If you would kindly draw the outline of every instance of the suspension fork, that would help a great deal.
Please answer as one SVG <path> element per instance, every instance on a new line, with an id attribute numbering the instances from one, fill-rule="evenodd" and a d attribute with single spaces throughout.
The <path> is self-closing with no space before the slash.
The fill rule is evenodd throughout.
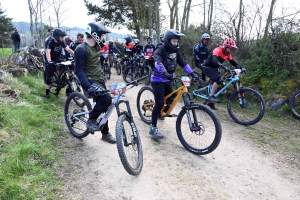
<path id="1" fill-rule="evenodd" d="M 198 122 L 196 114 L 194 109 L 191 110 L 192 112 L 193 122 L 195 123 L 192 123 L 190 112 L 189 113 L 191 105 L 192 104 L 194 104 L 190 102 L 188 97 L 187 93 L 185 93 L 183 94 L 184 106 L 185 104 L 184 108 L 187 116 L 188 122 L 190 129 L 190 131 L 197 131 L 195 125 L 199 123 L 196 122 Z"/>

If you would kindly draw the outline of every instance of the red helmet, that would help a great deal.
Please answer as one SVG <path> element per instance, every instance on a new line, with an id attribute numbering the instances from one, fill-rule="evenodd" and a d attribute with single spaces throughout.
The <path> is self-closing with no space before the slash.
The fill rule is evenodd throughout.
<path id="1" fill-rule="evenodd" d="M 73 40 L 70 36 L 66 36 L 65 39 L 65 43 L 68 45 L 72 43 L 73 41 Z"/>
<path id="2" fill-rule="evenodd" d="M 223 45 L 225 48 L 229 48 L 233 50 L 237 49 L 239 47 L 236 46 L 236 42 L 232 39 L 231 38 L 227 38 L 224 42 Z"/>

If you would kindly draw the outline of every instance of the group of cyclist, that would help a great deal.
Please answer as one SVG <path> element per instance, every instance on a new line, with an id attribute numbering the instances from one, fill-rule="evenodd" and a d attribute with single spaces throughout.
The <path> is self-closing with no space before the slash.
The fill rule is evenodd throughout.
<path id="1" fill-rule="evenodd" d="M 111 96 L 107 94 L 101 96 L 97 96 L 97 91 L 105 90 L 106 88 L 103 75 L 100 70 L 99 65 L 100 63 L 99 58 L 101 54 L 106 53 L 111 55 L 115 52 L 121 54 L 120 50 L 115 47 L 112 41 L 109 41 L 109 45 L 105 45 L 104 35 L 111 32 L 102 25 L 95 23 L 89 23 L 85 31 L 87 41 L 83 42 L 83 34 L 77 35 L 77 41 L 64 41 L 66 33 L 59 29 L 54 29 L 52 37 L 49 29 L 49 36 L 45 42 L 46 56 L 45 55 L 46 71 L 46 97 L 49 98 L 49 91 L 51 84 L 51 79 L 55 70 L 54 63 L 59 61 L 63 49 L 75 58 L 75 73 L 80 81 L 83 89 L 92 97 L 96 98 L 96 104 L 90 114 L 87 122 L 87 126 L 90 132 L 95 132 L 97 126 L 96 119 L 102 112 L 106 112 L 111 102 Z M 160 43 L 155 47 L 152 43 L 152 37 L 147 37 L 147 43 L 143 48 L 139 43 L 138 39 L 133 40 L 129 37 L 125 38 L 124 56 L 121 62 L 122 63 L 131 56 L 140 55 L 144 55 L 148 56 L 154 72 L 151 76 L 151 85 L 154 93 L 155 103 L 152 114 L 152 124 L 149 133 L 153 138 L 158 139 L 164 138 L 163 134 L 157 129 L 157 122 L 161 110 L 164 104 L 164 97 L 172 92 L 171 80 L 173 79 L 177 64 L 189 75 L 195 79 L 200 79 L 187 62 L 182 57 L 179 52 L 179 41 L 185 35 L 174 29 L 168 29 L 165 33 L 160 35 Z M 218 69 L 222 68 L 226 71 L 230 70 L 221 64 L 227 59 L 232 65 L 245 71 L 246 70 L 234 61 L 230 53 L 237 48 L 235 41 L 231 38 L 227 38 L 222 45 L 209 52 L 207 46 L 210 40 L 210 35 L 206 33 L 201 36 L 201 43 L 195 45 L 193 50 L 196 66 L 202 70 L 202 80 L 207 75 L 214 83 L 208 100 L 210 108 L 215 109 L 214 102 L 216 101 L 214 95 L 218 86 L 222 82 L 222 78 Z M 108 121 L 102 130 L 102 139 L 110 143 L 115 143 L 116 141 L 109 132 Z M 71 42 L 69 46 L 65 44 Z"/>

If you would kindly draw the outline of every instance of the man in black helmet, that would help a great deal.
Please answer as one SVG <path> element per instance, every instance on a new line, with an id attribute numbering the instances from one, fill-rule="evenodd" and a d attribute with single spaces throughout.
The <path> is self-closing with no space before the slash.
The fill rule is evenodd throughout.
<path id="1" fill-rule="evenodd" d="M 161 33 L 159 37 L 160 39 L 160 43 L 158 43 L 155 49 L 156 50 L 157 49 L 164 44 L 164 33 Z"/>
<path id="2" fill-rule="evenodd" d="M 155 51 L 154 57 L 155 65 L 151 79 L 151 84 L 153 91 L 155 101 L 155 105 L 152 112 L 152 125 L 150 129 L 149 133 L 153 138 L 157 139 L 161 139 L 164 137 L 159 131 L 157 127 L 157 121 L 159 117 L 160 112 L 164 105 L 164 97 L 172 92 L 172 88 L 171 81 L 173 78 L 173 74 L 176 70 L 176 66 L 177 64 L 182 67 L 185 72 L 190 75 L 194 78 L 199 79 L 193 71 L 189 65 L 181 56 L 178 51 L 179 49 L 179 41 L 181 37 L 185 35 L 174 29 L 170 29 L 165 32 L 164 38 L 164 45 L 163 45 Z M 170 101 L 166 103 L 171 103 Z"/>
<path id="3" fill-rule="evenodd" d="M 53 37 L 46 45 L 44 60 L 45 60 L 46 68 L 45 67 L 46 83 L 45 85 L 46 89 L 46 93 L 45 97 L 48 99 L 49 97 L 50 89 L 52 81 L 52 78 L 56 70 L 55 63 L 61 62 L 60 57 L 63 48 L 69 53 L 73 55 L 75 53 L 69 47 L 65 45 L 64 40 L 64 36 L 66 36 L 66 33 L 60 29 L 55 29 L 53 33 Z"/>
<path id="4" fill-rule="evenodd" d="M 88 121 L 87 122 L 87 126 L 90 132 L 94 133 L 94 132 L 98 131 L 96 121 L 97 118 L 101 113 L 106 112 L 112 101 L 111 96 L 108 94 L 97 96 L 96 91 L 106 89 L 104 78 L 99 68 L 100 64 L 99 58 L 100 54 L 100 48 L 104 46 L 102 38 L 102 34 L 110 33 L 110 31 L 104 27 L 96 23 L 89 23 L 85 31 L 86 35 L 86 41 L 82 44 L 78 45 L 75 51 L 75 73 L 79 79 L 81 83 L 82 87 L 88 94 L 96 99 L 96 104 L 91 112 L 90 112 Z M 116 141 L 109 132 L 108 120 L 101 131 L 102 135 L 102 140 L 106 141 L 113 144 L 117 142 Z"/>

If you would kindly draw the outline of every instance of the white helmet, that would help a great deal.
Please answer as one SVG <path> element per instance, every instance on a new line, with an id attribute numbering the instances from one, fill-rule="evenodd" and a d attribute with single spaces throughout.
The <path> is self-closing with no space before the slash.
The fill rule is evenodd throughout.
<path id="1" fill-rule="evenodd" d="M 202 39 L 210 39 L 210 35 L 208 33 L 204 33 L 201 38 Z"/>

